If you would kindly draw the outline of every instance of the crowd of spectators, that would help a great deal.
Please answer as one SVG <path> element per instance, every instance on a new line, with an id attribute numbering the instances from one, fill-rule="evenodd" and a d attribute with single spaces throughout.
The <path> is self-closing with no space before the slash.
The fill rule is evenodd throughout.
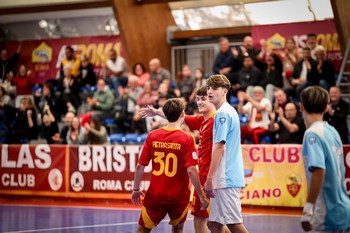
<path id="1" fill-rule="evenodd" d="M 332 100 L 327 109 L 325 119 L 338 130 L 344 144 L 348 143 L 348 136 L 347 117 L 349 113 L 349 103 L 342 99 L 340 88 L 335 86 L 336 73 L 333 63 L 326 59 L 326 52 L 323 46 L 317 44 L 315 33 L 311 33 L 307 35 L 306 47 L 298 48 L 293 38 L 287 38 L 284 49 L 271 49 L 265 40 L 260 40 L 260 48 L 254 47 L 253 39 L 249 36 L 245 37 L 241 46 L 230 47 L 228 38 L 224 37 L 219 39 L 219 52 L 216 57 L 213 67 L 213 72 L 228 75 L 232 85 L 227 100 L 233 104 L 237 104 L 237 110 L 241 115 L 245 115 L 247 120 L 241 122 L 241 143 L 260 143 L 265 137 L 269 143 L 301 143 L 305 129 L 298 106 L 300 92 L 309 86 L 318 85 L 331 93 Z"/>
<path id="2" fill-rule="evenodd" d="M 137 63 L 131 66 L 114 49 L 108 50 L 108 58 L 105 64 L 105 77 L 97 79 L 93 66 L 87 56 L 78 57 L 71 46 L 65 47 L 65 58 L 62 60 L 59 79 L 49 79 L 44 83 L 35 83 L 30 70 L 23 64 L 17 64 L 22 48 L 21 44 L 13 56 L 5 49 L 1 50 L 0 83 L 0 138 L 2 143 L 25 143 L 40 138 L 51 144 L 107 144 L 109 133 L 132 133 L 143 134 L 167 124 L 163 118 L 141 118 L 137 110 L 149 106 L 161 109 L 165 101 L 170 98 L 179 97 L 184 101 L 187 115 L 196 113 L 195 92 L 207 82 L 203 67 L 198 67 L 193 71 L 189 65 L 184 64 L 173 80 L 169 71 L 163 67 L 161 61 L 157 58 L 150 59 L 147 69 L 143 63 Z M 247 120 L 241 122 L 241 143 L 260 143 L 263 136 L 271 143 L 301 143 L 305 128 L 298 106 L 299 93 L 308 86 L 318 85 L 331 92 L 331 101 L 324 118 L 338 130 L 344 143 L 348 143 L 347 116 L 349 112 L 349 104 L 341 98 L 341 90 L 335 86 L 335 71 L 333 63 L 327 60 L 325 49 L 316 43 L 316 35 L 309 33 L 305 48 L 298 48 L 293 38 L 287 38 L 284 49 L 274 50 L 268 47 L 267 41 L 261 40 L 259 48 L 255 47 L 252 37 L 246 36 L 240 46 L 230 46 L 229 38 L 221 37 L 218 44 L 219 52 L 216 56 L 212 69 L 213 73 L 225 74 L 232 84 L 228 94 L 228 101 L 236 107 L 241 116 L 246 116 Z M 112 119 L 116 127 L 110 128 L 105 125 L 106 119 Z"/>

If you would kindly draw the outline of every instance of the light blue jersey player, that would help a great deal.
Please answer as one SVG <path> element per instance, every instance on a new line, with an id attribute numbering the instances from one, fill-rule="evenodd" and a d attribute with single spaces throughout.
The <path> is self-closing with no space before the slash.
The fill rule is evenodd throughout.
<path id="1" fill-rule="evenodd" d="M 213 138 L 213 147 L 211 161 L 206 181 L 203 188 L 206 193 L 207 197 L 210 197 L 210 209 L 208 225 L 212 233 L 221 233 L 225 231 L 226 226 L 230 232 L 241 233 L 249 233 L 243 224 L 241 209 L 240 194 L 241 188 L 245 187 L 244 176 L 244 170 L 240 139 L 240 125 L 238 115 L 236 111 L 226 100 L 227 93 L 231 86 L 229 80 L 223 75 L 212 75 L 207 80 L 207 84 L 208 88 L 207 92 L 210 102 L 213 103 L 217 111 L 214 119 Z"/>
<path id="2" fill-rule="evenodd" d="M 216 115 L 214 119 L 213 140 L 213 144 L 223 142 L 225 143 L 225 148 L 223 156 L 220 162 L 219 167 L 213 179 L 214 181 L 214 189 L 223 188 L 241 188 L 245 187 L 244 176 L 244 171 L 242 154 L 240 140 L 240 130 L 239 126 L 240 124 L 238 115 L 235 109 L 226 101 L 217 111 Z"/>
<path id="3" fill-rule="evenodd" d="M 331 126 L 327 123 L 322 121 L 323 114 L 327 107 L 329 100 L 329 96 L 327 92 L 321 88 L 316 86 L 305 89 L 300 95 L 301 103 L 301 109 L 303 113 L 306 127 L 308 128 L 304 135 L 302 151 L 308 179 L 309 193 L 301 221 L 302 227 L 305 231 L 318 232 L 341 233 L 343 232 L 350 233 L 350 199 L 346 193 L 345 182 L 345 173 L 343 153 L 343 146 L 338 132 Z"/>

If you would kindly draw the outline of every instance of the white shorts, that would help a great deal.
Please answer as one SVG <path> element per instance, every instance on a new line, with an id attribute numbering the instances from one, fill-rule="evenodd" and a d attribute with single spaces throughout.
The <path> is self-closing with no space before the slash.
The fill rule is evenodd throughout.
<path id="1" fill-rule="evenodd" d="M 223 188 L 221 189 L 214 189 L 215 197 L 210 199 L 210 206 L 209 221 L 216 222 L 224 225 L 233 224 L 238 224 L 243 222 L 242 217 L 241 209 L 240 194 L 241 188 Z"/>

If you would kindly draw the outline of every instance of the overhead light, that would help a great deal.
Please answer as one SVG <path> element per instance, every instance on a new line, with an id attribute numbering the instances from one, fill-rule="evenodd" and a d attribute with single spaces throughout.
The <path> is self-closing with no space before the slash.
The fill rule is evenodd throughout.
<path id="1" fill-rule="evenodd" d="M 43 19 L 44 20 L 40 20 L 38 24 L 39 24 L 40 28 L 47 28 L 48 24 L 48 22 L 47 21 Z"/>
<path id="2" fill-rule="evenodd" d="M 105 30 L 107 31 L 111 31 L 111 26 L 107 24 L 106 26 L 105 24 Z"/>

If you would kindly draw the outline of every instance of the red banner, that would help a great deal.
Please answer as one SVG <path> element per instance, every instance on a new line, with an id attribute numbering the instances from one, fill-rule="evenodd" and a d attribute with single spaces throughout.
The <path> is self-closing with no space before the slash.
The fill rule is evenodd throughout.
<path id="1" fill-rule="evenodd" d="M 1 160 L 0 175 L 0 195 L 55 196 L 74 198 L 89 198 L 120 199 L 127 200 L 131 198 L 135 168 L 138 160 L 142 145 L 121 145 L 95 146 L 82 145 L 78 146 L 50 145 L 0 145 Z M 301 145 L 242 145 L 245 169 L 245 179 L 247 186 L 241 192 L 241 204 L 275 206 L 290 206 L 299 207 L 304 205 L 307 195 L 307 191 L 304 167 L 301 152 Z M 344 146 L 344 157 L 346 172 L 345 182 L 350 196 L 350 146 Z M 141 190 L 148 190 L 151 168 L 150 164 L 146 169 L 141 184 Z"/>
<path id="2" fill-rule="evenodd" d="M 104 68 L 107 58 L 108 51 L 113 48 L 118 52 L 116 53 L 123 55 L 123 50 L 121 45 L 120 36 L 98 36 L 96 37 L 80 37 L 56 39 L 35 40 L 25 41 L 22 42 L 22 49 L 19 64 L 25 64 L 28 68 L 32 70 L 35 83 L 42 83 L 51 78 L 55 78 L 59 77 L 59 71 L 61 62 L 65 55 L 65 47 L 69 45 L 72 46 L 75 51 L 75 56 L 80 58 L 84 55 L 88 56 L 94 66 L 94 70 L 98 78 L 104 76 Z M 5 42 L 6 47 L 9 51 L 9 55 L 12 56 L 17 49 L 19 44 L 20 43 L 16 41 Z"/>
<path id="3" fill-rule="evenodd" d="M 336 29 L 335 24 L 333 20 L 328 20 L 326 21 L 305 22 L 297 23 L 282 24 L 266 25 L 257 25 L 252 28 L 252 36 L 255 42 L 259 42 L 261 38 L 267 41 L 269 47 L 276 49 L 284 48 L 285 40 L 290 37 L 294 38 L 294 39 L 299 47 L 305 47 L 306 38 L 308 33 L 315 33 L 317 36 L 317 42 L 325 48 L 327 52 L 327 59 L 333 62 L 337 71 L 340 68 L 342 59 L 342 54 L 340 49 L 340 45 L 338 39 L 338 35 Z"/>
<path id="4" fill-rule="evenodd" d="M 65 196 L 65 189 L 67 184 L 66 175 L 65 146 L 50 146 L 46 144 L 38 145 L 32 145 L 24 144 L 22 145 L 0 145 L 1 151 L 1 164 L 0 175 L 1 179 L 0 186 L 0 193 L 4 194 L 19 195 L 33 195 L 56 196 Z"/>
<path id="5" fill-rule="evenodd" d="M 69 177 L 70 181 L 69 194 L 70 197 L 112 198 L 129 199 L 132 191 L 135 168 L 136 167 L 142 145 L 131 145 L 89 146 L 85 146 L 71 147 L 69 151 Z M 140 187 L 143 190 L 147 190 L 149 186 L 149 179 L 151 170 L 151 166 L 147 166 Z"/>

